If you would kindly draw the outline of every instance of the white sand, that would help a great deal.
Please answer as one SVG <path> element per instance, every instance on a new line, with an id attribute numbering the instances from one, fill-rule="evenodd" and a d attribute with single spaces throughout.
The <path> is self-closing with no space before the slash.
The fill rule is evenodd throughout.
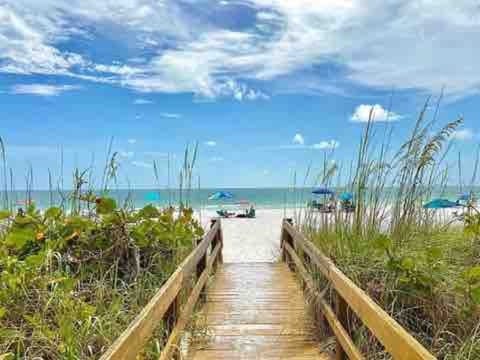
<path id="1" fill-rule="evenodd" d="M 256 209 L 256 218 L 252 219 L 242 218 L 234 218 L 222 219 L 222 226 L 224 242 L 223 254 L 224 262 L 273 262 L 279 260 L 280 250 L 280 240 L 282 219 L 286 216 L 293 216 L 293 210 L 290 209 L 285 212 L 283 209 Z M 202 213 L 202 224 L 207 227 L 211 218 L 217 216 L 214 211 L 204 211 Z"/>
<path id="2" fill-rule="evenodd" d="M 260 208 L 256 210 L 256 219 L 235 218 L 222 219 L 222 226 L 224 237 L 224 247 L 223 252 L 224 262 L 273 262 L 278 260 L 280 255 L 280 239 L 282 219 L 286 217 L 295 218 L 296 213 L 298 216 L 299 209 L 268 209 Z M 438 223 L 458 225 L 458 222 L 452 222 L 455 211 L 461 213 L 463 209 L 444 209 L 433 212 Z M 210 220 L 218 215 L 212 210 L 202 210 L 201 219 L 202 224 L 206 229 L 209 228 Z M 388 214 L 386 220 L 388 222 Z"/>

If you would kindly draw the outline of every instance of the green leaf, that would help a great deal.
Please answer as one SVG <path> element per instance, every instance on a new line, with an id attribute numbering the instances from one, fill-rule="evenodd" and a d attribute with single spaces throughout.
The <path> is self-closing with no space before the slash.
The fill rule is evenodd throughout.
<path id="1" fill-rule="evenodd" d="M 475 266 L 465 271 L 464 276 L 465 279 L 470 283 L 479 282 L 480 280 L 480 266 Z"/>
<path id="2" fill-rule="evenodd" d="M 27 243 L 35 238 L 35 233 L 33 229 L 27 228 L 15 228 L 7 234 L 5 240 L 5 244 L 10 247 L 12 247 L 18 250 L 22 249 Z"/>
<path id="3" fill-rule="evenodd" d="M 11 217 L 11 212 L 6 210 L 2 210 L 1 212 L 0 210 L 0 220 L 4 220 L 10 217 Z"/>
<path id="4" fill-rule="evenodd" d="M 413 270 L 415 267 L 415 262 L 411 257 L 407 257 L 403 259 L 402 259 L 401 263 L 401 267 L 405 270 L 410 271 L 408 270 Z"/>
<path id="5" fill-rule="evenodd" d="M 374 246 L 376 249 L 385 251 L 389 249 L 391 245 L 391 240 L 388 236 L 384 235 L 378 235 L 374 241 Z"/>
<path id="6" fill-rule="evenodd" d="M 473 301 L 478 305 L 480 305 L 480 285 L 479 287 L 473 288 L 470 293 Z"/>
<path id="7" fill-rule="evenodd" d="M 35 268 L 40 266 L 45 262 L 46 258 L 45 254 L 44 252 L 40 252 L 37 254 L 31 255 L 26 258 L 25 261 L 30 267 Z"/>
<path id="8" fill-rule="evenodd" d="M 96 210 L 98 214 L 107 214 L 112 212 L 116 209 L 117 205 L 115 200 L 111 198 L 100 198 L 96 200 Z"/>
<path id="9" fill-rule="evenodd" d="M 15 218 L 15 223 L 19 225 L 26 225 L 33 224 L 35 223 L 35 219 L 29 215 L 21 216 L 22 215 L 17 215 Z"/>
<path id="10" fill-rule="evenodd" d="M 1 319 L 6 315 L 7 311 L 4 307 L 0 307 L 0 319 Z M 1 356 L 0 358 L 1 360 Z"/>
<path id="11" fill-rule="evenodd" d="M 139 211 L 139 216 L 143 218 L 149 219 L 154 218 L 158 218 L 160 215 L 160 213 L 157 208 L 150 204 L 146 206 Z"/>
<path id="12" fill-rule="evenodd" d="M 0 354 L 0 360 L 13 360 L 14 358 L 14 354 L 10 352 L 11 353 Z"/>
<path id="13" fill-rule="evenodd" d="M 439 260 L 442 256 L 442 251 L 440 248 L 434 247 L 432 247 L 427 250 L 427 255 L 430 261 L 435 261 Z"/>
<path id="14" fill-rule="evenodd" d="M 45 218 L 48 219 L 57 219 L 61 216 L 63 212 L 61 208 L 57 207 L 51 207 L 45 211 Z"/>

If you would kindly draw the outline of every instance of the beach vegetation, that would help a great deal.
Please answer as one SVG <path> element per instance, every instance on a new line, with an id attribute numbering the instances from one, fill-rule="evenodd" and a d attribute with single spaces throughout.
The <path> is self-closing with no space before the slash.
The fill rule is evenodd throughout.
<path id="1" fill-rule="evenodd" d="M 45 209 L 38 209 L 33 201 L 26 202 L 26 208 L 18 209 L 9 201 L 8 191 L 4 192 L 4 209 L 0 211 L 0 359 L 97 359 L 124 330 L 192 249 L 204 231 L 185 202 L 175 209 L 171 207 L 162 208 L 149 204 L 138 210 L 127 203 L 121 204 L 110 194 L 110 184 L 115 183 L 117 169 L 116 154 L 109 152 L 100 191 L 88 186 L 89 171 L 74 170 L 72 190 L 57 189 L 62 193 L 62 201 Z M 163 324 L 159 324 L 153 346 L 148 347 L 141 358 L 157 358 L 165 340 L 162 334 Z M 181 175 L 188 187 L 193 165 L 187 150 L 185 164 L 186 173 Z M 0 143 L 1 156 L 5 152 L 2 141 Z"/>
<path id="2" fill-rule="evenodd" d="M 390 123 L 380 124 L 373 121 L 374 113 L 370 112 L 370 121 L 365 124 L 356 156 L 352 161 L 348 174 L 342 173 L 343 165 L 333 161 L 334 152 L 325 157 L 322 171 L 316 178 L 321 184 L 352 192 L 354 196 L 354 212 L 348 213 L 339 211 L 323 214 L 310 210 L 297 213 L 297 222 L 305 234 L 353 280 L 439 359 L 480 359 L 480 215 L 473 196 L 473 186 L 476 181 L 477 160 L 470 185 L 465 186 L 460 178 L 459 191 L 471 191 L 472 197 L 467 204 L 454 210 L 432 210 L 422 207 L 431 197 L 444 195 L 452 168 L 448 155 L 452 147 L 452 134 L 462 125 L 463 119 L 458 118 L 439 127 L 438 118 L 440 99 L 433 107 L 429 98 L 425 103 L 407 138 L 399 144 L 393 141 L 394 125 Z M 357 344 L 370 359 L 389 359 L 382 347 L 360 322 L 352 321 L 350 330 Z"/>

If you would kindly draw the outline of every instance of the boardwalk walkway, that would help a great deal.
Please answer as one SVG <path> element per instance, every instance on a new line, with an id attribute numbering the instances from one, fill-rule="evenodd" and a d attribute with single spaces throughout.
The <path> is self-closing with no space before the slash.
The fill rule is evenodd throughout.
<path id="1" fill-rule="evenodd" d="M 335 359 L 368 360 L 352 340 L 352 318 L 362 323 L 395 360 L 435 360 L 434 356 L 392 318 L 299 231 L 293 225 L 290 219 L 282 221 L 281 244 L 275 238 L 278 234 L 271 231 L 266 234 L 255 234 L 259 244 L 248 239 L 256 229 L 251 225 L 247 231 L 232 231 L 238 223 L 225 223 L 226 237 L 223 236 L 221 221 L 213 220 L 211 228 L 137 316 L 102 356 L 100 360 L 136 360 L 144 349 L 159 323 L 163 324 L 167 340 L 158 360 L 185 359 L 195 360 L 208 359 L 304 359 L 331 359 L 331 355 L 320 350 L 317 339 L 304 296 L 304 291 L 311 296 L 327 321 L 331 332 L 335 337 Z M 201 312 L 206 320 L 207 337 L 193 336 L 185 331 L 197 304 L 203 304 Z M 332 294 L 327 299 L 321 294 L 305 264 L 312 267 L 328 281 Z M 281 245 L 283 263 L 270 258 L 271 249 Z M 234 247 L 239 248 L 239 244 L 248 244 L 253 246 L 242 246 L 241 260 L 236 262 Z M 306 289 L 301 289 L 290 267 L 301 280 Z M 222 264 L 222 247 L 226 252 L 228 261 Z M 215 269 L 217 270 L 205 292 L 205 286 Z M 179 346 L 184 334 L 185 346 Z"/>
<path id="2" fill-rule="evenodd" d="M 229 234 L 230 224 L 225 220 L 224 231 L 224 253 L 227 254 L 225 261 L 234 261 L 238 259 L 227 256 L 240 244 L 251 244 L 250 251 L 239 252 L 242 262 L 227 262 L 221 265 L 207 291 L 206 301 L 202 310 L 209 336 L 192 346 L 189 352 L 189 359 L 201 360 L 206 359 L 325 359 L 329 358 L 321 355 L 313 327 L 299 283 L 284 262 L 256 262 L 260 258 L 273 259 L 272 254 L 279 249 L 279 233 L 263 234 L 272 239 L 266 239 L 260 244 L 269 244 L 271 249 L 262 248 L 260 253 L 255 251 L 249 232 L 241 233 L 243 238 L 231 243 L 234 234 Z"/>

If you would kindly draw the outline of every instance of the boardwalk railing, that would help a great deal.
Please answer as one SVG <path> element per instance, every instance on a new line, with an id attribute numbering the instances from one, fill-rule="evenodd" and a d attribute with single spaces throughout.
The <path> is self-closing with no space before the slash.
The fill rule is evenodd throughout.
<path id="1" fill-rule="evenodd" d="M 295 229 L 290 219 L 283 220 L 281 244 L 283 260 L 288 262 L 291 266 L 300 276 L 304 283 L 306 288 L 315 298 L 337 341 L 336 350 L 336 359 L 365 359 L 351 339 L 349 332 L 348 319 L 348 309 L 351 309 L 394 359 L 422 360 L 436 358 L 431 354 L 398 323 L 391 317 L 362 290 L 357 286 L 344 274 L 339 270 L 329 258 L 322 254 L 320 250 Z M 308 268 L 321 273 L 331 286 L 334 291 L 335 312 L 324 296 L 325 291 L 320 292 L 315 285 L 314 281 Z"/>
<path id="2" fill-rule="evenodd" d="M 99 360 L 135 360 L 150 339 L 155 329 L 161 324 L 166 324 L 166 330 L 168 338 L 160 356 L 162 360 L 171 359 L 177 348 L 177 344 L 191 316 L 197 302 L 203 292 L 211 270 L 216 268 L 217 264 L 222 262 L 222 256 L 223 238 L 220 220 L 214 219 L 208 233 L 200 240 L 195 248 L 181 264 L 127 328 Z M 181 290 L 190 292 L 187 300 L 181 305 Z M 196 284 L 192 287 L 189 283 L 193 276 Z"/>

